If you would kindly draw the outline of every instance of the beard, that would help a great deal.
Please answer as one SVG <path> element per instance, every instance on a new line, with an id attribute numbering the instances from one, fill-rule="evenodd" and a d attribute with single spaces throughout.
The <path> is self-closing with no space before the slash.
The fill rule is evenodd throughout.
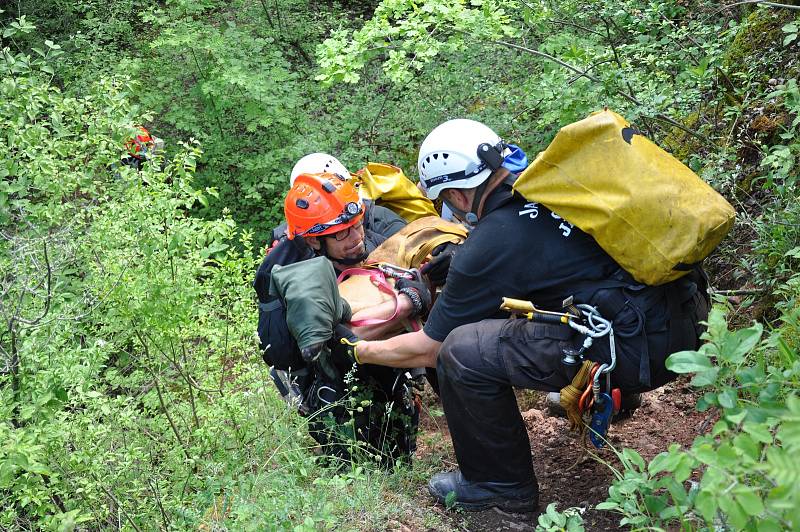
<path id="1" fill-rule="evenodd" d="M 366 244 L 363 240 L 356 246 L 343 252 L 344 257 L 339 257 L 341 258 L 329 256 L 330 259 L 344 265 L 353 265 L 364 261 L 368 256 L 366 249 Z"/>

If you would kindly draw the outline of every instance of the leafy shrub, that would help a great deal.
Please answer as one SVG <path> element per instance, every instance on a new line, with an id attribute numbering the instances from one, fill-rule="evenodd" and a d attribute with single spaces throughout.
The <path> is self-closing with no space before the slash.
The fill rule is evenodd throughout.
<path id="1" fill-rule="evenodd" d="M 800 477 L 800 468 L 793 457 L 800 447 L 800 397 L 795 393 L 800 380 L 800 357 L 796 348 L 790 347 L 783 335 L 790 330 L 796 331 L 796 313 L 786 318 L 795 322 L 792 329 L 774 331 L 765 338 L 763 328 L 759 323 L 745 329 L 730 331 L 727 326 L 725 309 L 716 305 L 709 315 L 706 342 L 700 350 L 677 353 L 668 358 L 667 365 L 674 372 L 694 374 L 691 383 L 707 390 L 697 406 L 701 412 L 713 408 L 719 412 L 719 419 L 710 434 L 698 436 L 689 449 L 681 449 L 676 443 L 647 464 L 632 450 L 623 451 L 628 460 L 624 474 L 609 490 L 609 499 L 597 507 L 617 511 L 625 516 L 622 525 L 667 527 L 677 525 L 694 529 L 716 529 L 723 527 L 736 529 L 779 530 L 795 529 L 800 521 L 800 495 L 795 487 Z M 688 482 L 694 471 L 698 472 L 700 482 Z"/>
<path id="2" fill-rule="evenodd" d="M 50 84 L 49 75 L 34 58 L 8 52 L 0 59 L 0 123 L 5 141 L 0 144 L 2 222 L 0 228 L 0 316 L 0 517 L 0 529 L 192 528 L 226 522 L 237 528 L 310 530 L 360 521 L 375 528 L 392 507 L 382 499 L 387 486 L 403 480 L 366 468 L 327 469 L 308 450 L 307 426 L 278 398 L 253 340 L 254 306 L 249 283 L 254 267 L 251 233 L 241 230 L 226 212 L 209 220 L 191 214 L 216 194 L 212 188 L 196 189 L 193 176 L 202 153 L 197 143 L 174 144 L 171 158 L 145 163 L 141 172 L 119 165 L 123 142 L 138 121 L 129 103 L 136 86 L 123 79 L 101 79 L 75 96 Z"/>

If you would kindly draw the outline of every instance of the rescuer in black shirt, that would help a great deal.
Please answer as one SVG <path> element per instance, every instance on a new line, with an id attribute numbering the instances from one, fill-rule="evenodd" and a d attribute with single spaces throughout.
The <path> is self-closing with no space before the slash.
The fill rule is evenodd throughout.
<path id="1" fill-rule="evenodd" d="M 697 348 L 700 331 L 697 323 L 706 317 L 708 303 L 692 277 L 687 276 L 667 285 L 650 287 L 635 283 L 588 235 L 539 204 L 527 202 L 512 194 L 513 173 L 521 170 L 516 147 L 504 144 L 490 128 L 473 120 L 449 120 L 432 131 L 422 144 L 419 156 L 419 174 L 430 199 L 440 198 L 460 219 L 475 227 L 453 258 L 442 294 L 436 301 L 424 329 L 382 341 L 361 341 L 354 346 L 360 362 L 400 367 L 437 366 L 440 392 L 460 469 L 435 475 L 429 483 L 429 492 L 443 504 L 452 491 L 455 505 L 471 511 L 497 506 L 508 511 L 534 511 L 538 505 L 538 488 L 527 434 L 512 387 L 557 391 L 570 384 L 576 370 L 562 361 L 566 353 L 578 351 L 584 338 L 568 326 L 517 319 L 511 320 L 498 310 L 503 296 L 534 301 L 539 308 L 557 311 L 574 302 L 595 304 L 608 320 L 614 320 L 617 366 L 611 375 L 612 385 L 630 393 L 654 389 L 675 377 L 663 365 L 670 352 Z M 597 341 L 585 356 L 595 362 L 610 362 L 610 347 L 607 341 Z"/>

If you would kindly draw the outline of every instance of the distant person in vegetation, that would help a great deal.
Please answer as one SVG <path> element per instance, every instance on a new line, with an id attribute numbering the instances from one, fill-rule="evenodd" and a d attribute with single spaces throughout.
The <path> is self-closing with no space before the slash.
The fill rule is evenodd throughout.
<path id="1" fill-rule="evenodd" d="M 377 242 L 377 244 L 396 233 L 406 225 L 406 221 L 388 208 L 377 205 L 372 200 L 364 200 L 364 214 L 363 221 L 365 232 L 365 237 L 371 244 Z M 337 158 L 325 153 L 312 153 L 301 158 L 293 167 L 290 177 L 290 186 L 292 186 L 299 175 L 304 174 L 331 173 L 349 181 L 351 174 Z M 273 230 L 272 238 L 273 244 L 287 238 L 287 224 L 284 222 Z"/>
<path id="2" fill-rule="evenodd" d="M 598 363 L 611 364 L 611 344 L 605 336 L 586 348 L 586 336 L 558 320 L 509 319 L 500 309 L 503 296 L 533 301 L 540 307 L 566 313 L 565 307 L 583 303 L 597 307 L 598 315 L 590 320 L 596 325 L 614 323 L 616 366 L 610 374 L 610 386 L 628 394 L 655 389 L 676 377 L 665 368 L 665 357 L 676 351 L 698 348 L 701 320 L 706 319 L 708 306 L 704 277 L 699 270 L 663 286 L 645 286 L 634 281 L 589 235 L 540 204 L 527 201 L 513 192 L 512 182 L 528 163 L 523 150 L 506 143 L 485 124 L 460 118 L 445 122 L 433 130 L 421 145 L 418 162 L 420 178 L 430 199 L 441 198 L 458 218 L 475 227 L 450 263 L 444 288 L 422 330 L 381 341 L 361 341 L 351 348 L 360 362 L 401 367 L 436 366 L 444 409 L 460 469 L 435 475 L 428 484 L 430 493 L 438 500 L 473 511 L 496 506 L 508 511 L 534 511 L 538 504 L 538 489 L 528 437 L 512 388 L 517 387 L 553 392 L 565 389 L 579 379 L 582 386 L 591 381 L 579 372 Z M 583 363 L 573 364 L 578 352 L 586 359 Z"/>
<path id="3" fill-rule="evenodd" d="M 121 160 L 121 164 L 132 167 L 137 170 L 141 170 L 143 164 L 148 161 L 152 161 L 155 156 L 163 152 L 165 142 L 161 139 L 152 135 L 145 127 L 139 126 L 137 134 L 126 142 L 125 146 L 127 153 Z"/>

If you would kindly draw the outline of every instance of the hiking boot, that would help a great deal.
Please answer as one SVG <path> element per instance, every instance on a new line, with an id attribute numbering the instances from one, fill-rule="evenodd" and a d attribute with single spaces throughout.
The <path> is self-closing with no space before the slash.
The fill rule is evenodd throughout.
<path id="1" fill-rule="evenodd" d="M 535 479 L 525 483 L 515 482 L 472 482 L 464 479 L 459 469 L 451 472 L 439 473 L 433 476 L 428 484 L 429 493 L 441 504 L 462 508 L 468 511 L 478 511 L 496 507 L 504 511 L 520 513 L 535 512 L 538 508 L 538 486 Z"/>
<path id="2" fill-rule="evenodd" d="M 560 392 L 549 392 L 546 396 L 546 402 L 547 412 L 550 417 L 567 417 L 566 411 L 560 403 Z"/>
<path id="3" fill-rule="evenodd" d="M 620 411 L 612 417 L 612 423 L 618 421 L 631 417 L 635 411 L 641 404 L 641 394 L 637 393 L 622 395 Z M 566 411 L 560 402 L 560 392 L 549 392 L 546 397 L 547 412 L 550 417 L 566 417 Z"/>

